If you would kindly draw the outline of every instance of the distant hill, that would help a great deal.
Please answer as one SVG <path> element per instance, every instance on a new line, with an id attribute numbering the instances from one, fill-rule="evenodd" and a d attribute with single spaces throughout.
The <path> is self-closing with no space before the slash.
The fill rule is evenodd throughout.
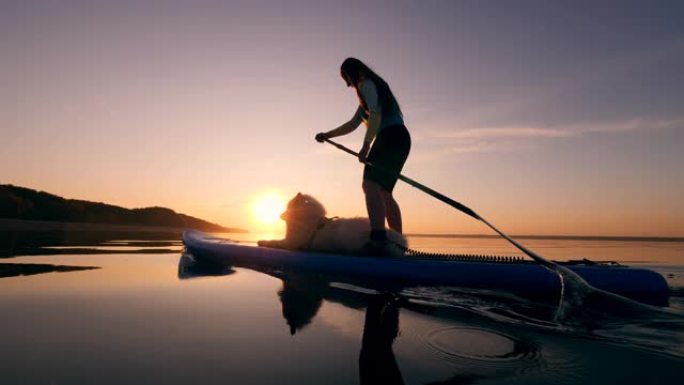
<path id="1" fill-rule="evenodd" d="M 183 214 L 177 213 L 170 209 L 161 207 L 154 207 L 130 209 L 103 203 L 80 200 L 67 199 L 48 193 L 11 185 L 0 185 L 0 218 L 40 221 L 79 222 L 103 224 L 190 228 L 212 232 L 246 232 L 241 229 L 228 228 Z"/>

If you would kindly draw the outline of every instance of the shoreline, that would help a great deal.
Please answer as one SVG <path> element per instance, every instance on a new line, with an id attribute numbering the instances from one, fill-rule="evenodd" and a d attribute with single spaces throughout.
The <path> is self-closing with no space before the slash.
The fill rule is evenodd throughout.
<path id="1" fill-rule="evenodd" d="M 180 227 L 150 226 L 144 225 L 125 225 L 100 223 L 78 222 L 46 221 L 0 218 L 0 232 L 5 231 L 41 231 L 50 232 L 57 231 L 72 232 L 85 231 L 108 232 L 133 232 L 156 233 L 163 233 L 179 235 L 188 228 Z M 249 233 L 246 230 L 234 228 L 226 228 L 220 232 L 233 233 Z M 214 230 L 202 230 L 206 231 L 217 232 Z"/>

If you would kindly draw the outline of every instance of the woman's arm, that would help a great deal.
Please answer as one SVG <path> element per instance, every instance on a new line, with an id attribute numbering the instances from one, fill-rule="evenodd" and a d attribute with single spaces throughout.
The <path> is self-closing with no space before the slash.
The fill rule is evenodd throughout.
<path id="1" fill-rule="evenodd" d="M 362 120 L 361 110 L 360 107 L 352 118 L 352 119 L 338 127 L 330 131 L 322 133 L 318 133 L 315 138 L 317 141 L 322 142 L 327 139 L 348 134 L 352 132 L 361 124 Z"/>
<path id="2" fill-rule="evenodd" d="M 382 120 L 381 108 L 379 104 L 377 89 L 374 83 L 370 80 L 366 79 L 361 86 L 360 90 L 369 111 L 369 115 L 367 123 L 367 130 L 364 138 L 364 142 L 359 154 L 359 161 L 363 163 L 366 161 L 371 144 L 376 136 Z"/>
<path id="3" fill-rule="evenodd" d="M 361 124 L 362 120 L 359 114 L 357 112 L 352 119 L 340 126 L 326 133 L 326 137 L 330 138 L 345 135 L 350 133 L 354 131 Z"/>

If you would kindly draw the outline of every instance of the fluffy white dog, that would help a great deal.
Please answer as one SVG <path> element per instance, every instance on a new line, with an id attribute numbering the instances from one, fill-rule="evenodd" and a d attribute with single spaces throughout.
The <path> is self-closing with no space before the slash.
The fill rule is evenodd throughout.
<path id="1" fill-rule="evenodd" d="M 297 250 L 305 250 L 354 254 L 360 252 L 369 239 L 370 225 L 367 218 L 325 218 L 326 212 L 322 204 L 309 195 L 299 193 L 289 201 L 286 211 L 281 215 L 281 219 L 286 220 L 286 234 L 283 240 L 262 240 L 258 242 L 259 246 Z M 403 235 L 393 230 L 388 230 L 387 235 L 390 246 L 394 243 L 407 247 L 407 241 Z M 387 246 L 384 255 L 403 255 L 402 248 Z"/>

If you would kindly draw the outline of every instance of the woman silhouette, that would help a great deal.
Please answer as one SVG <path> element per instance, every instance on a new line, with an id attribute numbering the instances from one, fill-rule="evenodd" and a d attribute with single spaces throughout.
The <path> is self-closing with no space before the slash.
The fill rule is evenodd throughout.
<path id="1" fill-rule="evenodd" d="M 322 142 L 327 139 L 347 134 L 354 131 L 363 121 L 367 127 L 362 148 L 359 152 L 359 161 L 366 164 L 364 169 L 362 185 L 365 197 L 366 206 L 371 228 L 370 239 L 364 248 L 364 254 L 384 255 L 388 244 L 385 227 L 385 219 L 390 228 L 400 233 L 402 232 L 402 220 L 400 208 L 392 194 L 396 182 L 410 151 L 411 141 L 408 131 L 404 124 L 402 111 L 389 86 L 382 78 L 360 60 L 348 57 L 341 65 L 341 75 L 348 87 L 355 88 L 359 101 L 359 106 L 351 120 L 330 131 L 317 134 L 315 140 Z"/>

